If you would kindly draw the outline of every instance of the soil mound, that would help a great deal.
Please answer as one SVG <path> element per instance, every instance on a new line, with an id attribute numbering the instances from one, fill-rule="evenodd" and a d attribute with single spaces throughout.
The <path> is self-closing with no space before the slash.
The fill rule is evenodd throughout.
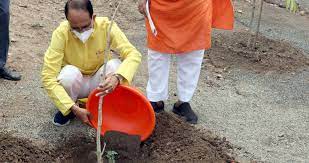
<path id="1" fill-rule="evenodd" d="M 192 161 L 225 162 L 231 162 L 235 159 L 228 154 L 232 151 L 232 147 L 229 142 L 216 136 L 209 132 L 199 130 L 173 115 L 164 112 L 157 115 L 156 127 L 152 136 L 145 142 L 141 143 L 138 136 L 130 136 L 126 134 L 112 131 L 106 133 L 103 139 L 107 144 L 105 152 L 110 151 L 114 151 L 118 153 L 115 158 L 119 162 L 133 162 L 137 161 L 142 162 L 159 162 Z M 36 147 L 28 140 L 12 137 L 10 134 L 0 133 L 0 162 L 60 162 L 96 162 L 96 156 L 95 152 L 96 148 L 95 138 L 81 134 L 64 140 L 59 142 L 59 146 L 57 148 L 47 147 Z"/>
<path id="2" fill-rule="evenodd" d="M 213 39 L 213 44 L 211 49 L 206 52 L 206 58 L 209 58 L 211 64 L 218 68 L 235 68 L 246 69 L 254 71 L 260 73 L 271 71 L 275 71 L 280 73 L 291 72 L 295 71 L 300 70 L 309 66 L 309 59 L 299 50 L 291 46 L 290 44 L 283 41 L 278 41 L 269 39 L 263 36 L 259 36 L 257 40 L 256 48 L 252 49 L 246 46 L 250 35 L 249 33 L 241 32 L 235 32 L 230 34 L 220 34 L 216 35 Z"/>
<path id="3" fill-rule="evenodd" d="M 56 157 L 55 152 L 53 149 L 49 149 L 39 148 L 35 146 L 29 141 L 25 139 L 16 138 L 7 133 L 0 133 L 0 162 L 49 162 L 54 161 L 57 156 Z"/>

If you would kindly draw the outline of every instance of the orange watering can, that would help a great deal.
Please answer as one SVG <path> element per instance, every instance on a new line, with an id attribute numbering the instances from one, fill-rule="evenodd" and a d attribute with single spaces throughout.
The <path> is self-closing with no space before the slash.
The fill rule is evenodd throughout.
<path id="1" fill-rule="evenodd" d="M 146 140 L 151 134 L 155 126 L 155 114 L 153 110 L 151 105 L 147 99 L 140 91 L 135 88 L 123 85 L 119 85 L 113 92 L 105 96 L 102 108 L 102 120 L 103 118 L 101 134 L 102 136 L 108 131 L 117 131 L 129 134 L 130 135 L 139 135 L 142 141 Z M 95 96 L 99 91 L 94 89 L 88 97 L 87 105 L 87 110 L 91 113 L 93 117 L 90 122 L 93 127 L 97 129 L 97 128 L 99 97 Z"/>

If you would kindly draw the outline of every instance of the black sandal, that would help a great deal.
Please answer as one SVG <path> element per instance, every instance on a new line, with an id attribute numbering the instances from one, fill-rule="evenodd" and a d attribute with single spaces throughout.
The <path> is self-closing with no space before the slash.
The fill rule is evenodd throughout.
<path id="1" fill-rule="evenodd" d="M 176 106 L 176 102 L 174 105 L 172 112 L 180 116 L 184 116 L 186 119 L 186 121 L 192 124 L 197 124 L 198 118 L 197 116 L 192 109 L 189 103 L 187 102 L 185 102 L 181 104 L 177 107 Z"/>
<path id="2" fill-rule="evenodd" d="M 152 107 L 156 113 L 160 113 L 160 112 L 164 111 L 164 102 L 162 101 L 154 102 L 152 102 L 150 101 Z M 157 104 L 160 102 L 161 104 L 162 105 Z"/>

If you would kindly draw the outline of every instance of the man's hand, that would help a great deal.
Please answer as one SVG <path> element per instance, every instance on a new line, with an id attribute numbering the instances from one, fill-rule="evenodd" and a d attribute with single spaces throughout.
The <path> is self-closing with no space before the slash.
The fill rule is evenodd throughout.
<path id="1" fill-rule="evenodd" d="M 118 85 L 120 82 L 116 76 L 114 75 L 108 75 L 103 83 L 101 83 L 97 89 L 99 90 L 99 93 L 96 94 L 96 96 L 103 96 L 107 94 L 112 92 Z"/>
<path id="2" fill-rule="evenodd" d="M 146 4 L 147 0 L 139 0 L 138 7 L 139 12 L 145 16 L 146 17 L 147 16 L 146 13 Z"/>
<path id="3" fill-rule="evenodd" d="M 85 109 L 83 109 L 77 106 L 78 105 L 74 105 L 71 107 L 71 111 L 84 123 L 88 124 L 88 125 L 90 124 L 89 119 L 90 115 L 91 117 L 90 113 L 91 112 L 89 112 Z"/>

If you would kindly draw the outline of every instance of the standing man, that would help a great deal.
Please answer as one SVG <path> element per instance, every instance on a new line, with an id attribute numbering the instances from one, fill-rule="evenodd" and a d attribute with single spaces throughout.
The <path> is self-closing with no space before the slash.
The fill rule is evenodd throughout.
<path id="1" fill-rule="evenodd" d="M 21 76 L 17 73 L 13 71 L 12 71 L 6 67 L 5 67 L 7 60 L 8 53 L 9 47 L 9 23 L 10 17 L 9 6 L 10 1 L 8 0 L 0 0 L 0 78 L 4 78 L 4 79 L 17 81 L 21 79 Z"/>
<path id="2" fill-rule="evenodd" d="M 232 29 L 234 20 L 233 12 L 233 8 L 230 0 L 140 0 L 138 8 L 140 13 L 144 14 L 146 18 L 147 41 L 148 51 L 148 64 L 149 78 L 147 86 L 147 96 L 150 101 L 153 108 L 157 113 L 164 110 L 164 100 L 168 100 L 168 80 L 171 56 L 175 54 L 177 61 L 177 93 L 179 100 L 174 104 L 173 113 L 186 118 L 187 122 L 193 124 L 197 123 L 198 118 L 192 109 L 189 103 L 193 96 L 198 82 L 201 66 L 203 60 L 204 52 L 211 47 L 211 29 L 214 27 L 224 29 Z"/>
<path id="3" fill-rule="evenodd" d="M 90 0 L 68 0 L 65 6 L 65 14 L 67 21 L 62 22 L 58 28 L 53 33 L 50 45 L 45 54 L 42 75 L 42 79 L 43 85 L 49 96 L 59 110 L 55 115 L 52 123 L 58 126 L 63 126 L 68 124 L 72 118 L 76 116 L 85 123 L 89 122 L 89 112 L 76 104 L 76 99 L 88 97 L 89 93 L 96 88 L 100 91 L 99 95 L 104 95 L 110 93 L 121 83 L 130 83 L 141 61 L 141 55 L 136 49 L 128 40 L 124 34 L 115 23 L 112 25 L 110 36 L 111 42 L 111 49 L 120 55 L 118 59 L 112 59 L 107 62 L 106 70 L 107 76 L 103 83 L 101 83 L 102 73 L 104 61 L 104 52 L 106 47 L 107 37 L 107 32 L 111 23 L 106 17 L 97 17 L 93 13 L 93 7 Z"/>

